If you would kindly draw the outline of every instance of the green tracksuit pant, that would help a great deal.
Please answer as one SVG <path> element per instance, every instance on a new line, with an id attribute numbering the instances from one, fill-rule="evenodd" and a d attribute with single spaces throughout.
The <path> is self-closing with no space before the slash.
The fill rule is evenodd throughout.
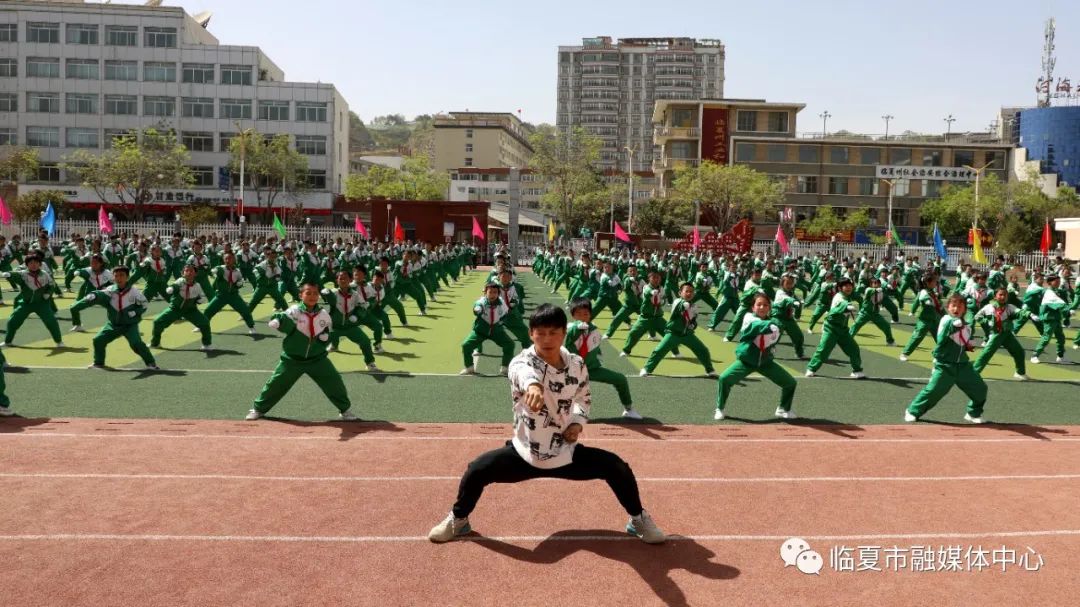
<path id="1" fill-rule="evenodd" d="M 253 312 L 260 302 L 269 295 L 274 302 L 275 310 L 286 310 L 288 306 L 284 298 L 278 285 L 260 285 L 256 287 L 251 300 L 248 302 L 249 313 Z"/>
<path id="2" fill-rule="evenodd" d="M 797 322 L 793 319 L 783 319 L 780 321 L 783 334 L 787 335 L 791 342 L 796 354 L 799 358 L 803 358 L 805 354 L 804 345 L 804 335 Z"/>
<path id="3" fill-rule="evenodd" d="M 727 313 L 736 311 L 739 307 L 737 299 L 724 296 L 714 310 L 710 318 L 709 324 L 709 328 L 714 329 L 722 322 Z"/>
<path id="4" fill-rule="evenodd" d="M 331 332 L 330 339 L 331 343 L 335 349 L 339 349 L 341 338 L 346 338 L 355 343 L 359 346 L 363 355 L 365 364 L 373 364 L 375 360 L 371 341 L 358 325 L 346 325 L 348 326 L 333 327 Z"/>
<path id="5" fill-rule="evenodd" d="M 285 396 L 301 376 L 307 375 L 320 387 L 325 395 L 338 410 L 343 412 L 349 409 L 351 405 L 343 379 L 327 356 L 323 356 L 309 361 L 295 361 L 282 355 L 272 375 L 264 386 L 259 396 L 254 402 L 253 408 L 261 413 L 265 414 Z"/>
<path id="6" fill-rule="evenodd" d="M 853 338 L 862 327 L 869 323 L 871 323 L 879 329 L 884 335 L 888 345 L 894 344 L 894 340 L 890 325 L 878 311 L 870 314 L 864 314 L 860 313 L 856 318 L 850 330 L 850 334 Z"/>
<path id="7" fill-rule="evenodd" d="M 12 345 L 18 330 L 32 312 L 41 319 L 53 340 L 59 343 L 62 339 L 59 324 L 56 318 L 52 299 L 38 301 L 32 304 L 20 303 L 15 307 L 8 321 L 4 341 Z"/>
<path id="8" fill-rule="evenodd" d="M 514 313 L 504 316 L 503 325 L 510 333 L 521 345 L 523 349 L 530 347 L 532 344 L 528 329 L 522 317 Z"/>
<path id="9" fill-rule="evenodd" d="M 736 310 L 735 315 L 725 334 L 725 338 L 730 341 L 733 341 L 738 333 L 741 329 L 742 319 L 744 318 L 745 314 L 749 312 L 748 308 L 740 304 Z"/>
<path id="10" fill-rule="evenodd" d="M 696 335 L 692 333 L 680 336 L 668 332 L 647 359 L 644 369 L 649 373 L 653 372 L 660 362 L 669 352 L 681 345 L 685 345 L 690 349 L 705 368 L 707 373 L 713 373 L 714 369 L 709 351 Z"/>
<path id="11" fill-rule="evenodd" d="M 718 381 L 717 409 L 724 410 L 732 388 L 753 372 L 757 372 L 768 379 L 781 388 L 780 408 L 785 411 L 790 411 L 796 387 L 796 381 L 791 374 L 773 360 L 770 359 L 766 364 L 760 366 L 750 365 L 740 360 L 736 360 L 722 373 Z"/>
<path id="12" fill-rule="evenodd" d="M 632 405 L 632 399 L 627 378 L 624 374 L 599 366 L 591 368 L 588 368 L 588 374 L 590 382 L 612 385 L 616 389 L 621 405 L 628 410 Z"/>
<path id="13" fill-rule="evenodd" d="M 405 285 L 403 284 L 402 293 L 414 299 L 420 311 L 426 313 L 427 299 L 425 295 L 423 286 L 415 282 Z"/>
<path id="14" fill-rule="evenodd" d="M 846 329 L 836 330 L 826 324 L 823 330 L 822 337 L 808 365 L 807 370 L 817 372 L 828 358 L 837 344 L 849 359 L 853 372 L 862 372 L 861 353 L 858 345 Z"/>
<path id="15" fill-rule="evenodd" d="M 202 311 L 194 308 L 184 311 L 169 307 L 165 309 L 154 318 L 151 342 L 151 347 L 159 347 L 162 332 L 177 320 L 182 319 L 191 323 L 201 332 L 201 344 L 208 347 L 211 343 L 211 334 L 209 321 Z"/>
<path id="16" fill-rule="evenodd" d="M 1056 352 L 1058 357 L 1063 357 L 1065 353 L 1065 348 L 1066 338 L 1061 323 L 1054 321 L 1043 321 L 1043 331 L 1042 336 L 1035 349 L 1034 353 L 1035 357 L 1041 355 L 1049 343 L 1051 339 L 1055 339 L 1056 343 Z"/>
<path id="17" fill-rule="evenodd" d="M 666 324 L 664 317 L 648 317 L 640 315 L 631 327 L 622 351 L 628 355 L 637 344 L 646 332 L 653 334 L 663 334 Z"/>
<path id="18" fill-rule="evenodd" d="M 247 327 L 254 328 L 254 321 L 249 307 L 237 293 L 229 293 L 219 292 L 210 301 L 204 313 L 208 322 L 227 305 L 239 314 Z"/>
<path id="19" fill-rule="evenodd" d="M 104 366 L 105 362 L 107 344 L 123 336 L 127 341 L 132 351 L 139 355 L 147 366 L 155 365 L 155 359 L 147 346 L 142 340 L 137 324 L 115 326 L 108 321 L 92 340 L 94 365 Z"/>
<path id="20" fill-rule="evenodd" d="M 921 320 L 917 320 L 912 334 L 902 352 L 906 356 L 910 356 L 919 345 L 924 338 L 928 336 L 936 342 L 937 338 L 935 331 L 937 327 L 931 327 Z"/>
<path id="21" fill-rule="evenodd" d="M 970 398 L 967 406 L 967 413 L 973 417 L 978 417 L 982 415 L 987 396 L 987 385 L 975 370 L 970 362 L 958 363 L 943 363 L 935 360 L 933 370 L 929 383 L 916 396 L 908 408 L 908 412 L 917 417 L 921 417 L 938 403 L 955 384 Z"/>
<path id="22" fill-rule="evenodd" d="M 631 315 L 634 314 L 634 310 L 624 304 L 620 309 L 618 313 L 614 315 L 610 325 L 605 334 L 608 338 L 612 337 L 617 329 L 624 323 L 629 324 Z"/>
<path id="23" fill-rule="evenodd" d="M 1012 356 L 1015 368 L 1015 372 L 1022 375 L 1026 374 L 1025 351 L 1014 334 L 1010 333 L 992 333 L 972 366 L 976 372 L 981 374 L 993 356 L 1000 347 L 1005 347 L 1008 353 Z"/>
<path id="24" fill-rule="evenodd" d="M 508 366 L 513 358 L 514 350 L 514 343 L 501 326 L 495 326 L 489 335 L 480 335 L 472 330 L 462 344 L 462 350 L 464 367 L 468 368 L 473 366 L 473 352 L 477 351 L 485 340 L 491 340 L 502 349 L 501 366 Z"/>

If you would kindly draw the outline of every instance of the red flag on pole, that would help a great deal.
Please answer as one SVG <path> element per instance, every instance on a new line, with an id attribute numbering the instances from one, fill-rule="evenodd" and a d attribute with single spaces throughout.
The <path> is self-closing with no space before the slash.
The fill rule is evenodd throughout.
<path id="1" fill-rule="evenodd" d="M 631 240 L 630 236 L 626 233 L 618 222 L 615 222 L 614 227 L 614 234 L 615 238 L 621 241 L 626 242 L 630 242 Z"/>
<path id="2" fill-rule="evenodd" d="M 475 215 L 472 219 L 472 236 L 480 239 L 485 241 L 485 236 L 484 232 L 479 223 Z"/>
<path id="3" fill-rule="evenodd" d="M 355 219 L 355 231 L 359 232 L 362 238 L 366 239 L 370 239 L 370 236 L 368 232 L 359 215 L 357 215 Z"/>
<path id="4" fill-rule="evenodd" d="M 693 230 L 692 237 L 692 244 L 695 249 L 700 246 L 700 234 L 699 230 L 696 225 Z"/>
<path id="5" fill-rule="evenodd" d="M 99 219 L 99 231 L 105 234 L 111 234 L 113 231 L 112 223 L 105 210 L 103 204 L 99 208 L 98 221 Z"/>
<path id="6" fill-rule="evenodd" d="M 775 239 L 778 243 L 781 251 L 785 255 L 790 253 L 790 247 L 787 240 L 782 228 L 780 225 L 778 225 L 776 234 Z"/>
<path id="7" fill-rule="evenodd" d="M 12 221 L 12 213 L 1 196 L 0 199 L 0 222 L 4 225 L 9 225 Z"/>
<path id="8" fill-rule="evenodd" d="M 404 242 L 405 238 L 405 234 L 403 229 L 398 218 L 396 216 L 395 219 L 394 238 L 395 242 Z"/>
<path id="9" fill-rule="evenodd" d="M 1048 219 L 1047 217 L 1042 235 L 1040 249 L 1044 256 L 1048 256 L 1052 242 L 1052 237 Z"/>

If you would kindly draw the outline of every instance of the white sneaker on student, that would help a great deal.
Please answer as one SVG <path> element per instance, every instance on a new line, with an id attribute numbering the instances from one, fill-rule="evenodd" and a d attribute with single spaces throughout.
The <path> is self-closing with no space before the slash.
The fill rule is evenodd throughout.
<path id="1" fill-rule="evenodd" d="M 436 543 L 445 543 L 459 536 L 465 535 L 471 532 L 471 527 L 468 518 L 456 518 L 452 512 L 444 520 L 430 530 L 428 537 L 429 540 Z"/>
<path id="2" fill-rule="evenodd" d="M 635 410 L 631 408 L 628 408 L 623 410 L 622 416 L 623 418 L 635 420 L 643 420 L 642 416 Z"/>
<path id="3" fill-rule="evenodd" d="M 714 370 L 706 373 L 706 376 L 710 378 L 714 378 L 714 379 L 719 377 L 718 373 Z"/>
<path id="4" fill-rule="evenodd" d="M 609 340 L 609 336 L 607 334 L 603 334 L 601 338 L 601 340 Z"/>
<path id="5" fill-rule="evenodd" d="M 808 369 L 805 373 L 805 377 L 811 378 L 816 376 L 816 373 L 813 371 Z"/>
<path id="6" fill-rule="evenodd" d="M 628 356 L 626 352 L 624 351 L 620 351 L 619 356 L 619 357 L 624 358 L 625 358 Z"/>
<path id="7" fill-rule="evenodd" d="M 1040 364 L 1041 361 L 1039 360 L 1038 356 L 1032 356 L 1029 362 L 1033 364 Z"/>
<path id="8" fill-rule="evenodd" d="M 356 415 L 349 409 L 339 414 L 339 419 L 343 421 L 359 421 L 360 418 Z"/>
<path id="9" fill-rule="evenodd" d="M 725 415 L 723 411 L 719 409 L 715 409 L 713 419 L 719 421 L 725 419 Z"/>
<path id="10" fill-rule="evenodd" d="M 508 375 L 508 367 L 506 366 L 500 366 L 499 371 L 499 375 L 504 376 Z"/>
<path id="11" fill-rule="evenodd" d="M 1025 381 L 1029 380 L 1029 378 L 1026 374 L 1014 373 L 1013 377 L 1018 380 L 1021 381 Z"/>
<path id="12" fill-rule="evenodd" d="M 973 424 L 982 424 L 987 422 L 983 417 L 973 417 L 969 414 L 967 412 L 964 417 L 965 421 L 967 421 Z"/>
<path id="13" fill-rule="evenodd" d="M 384 333 L 384 339 L 393 339 L 394 337 L 392 333 L 392 332 L 388 332 L 390 331 Z"/>
<path id="14" fill-rule="evenodd" d="M 333 352 L 336 350 L 335 346 L 331 345 L 329 345 L 326 350 L 329 354 L 329 352 Z"/>
<path id="15" fill-rule="evenodd" d="M 645 369 L 641 369 L 639 372 L 639 377 L 646 377 L 650 375 L 650 373 Z"/>
<path id="16" fill-rule="evenodd" d="M 143 370 L 146 371 L 160 371 L 161 369 L 158 365 L 154 364 L 150 365 L 146 365 Z"/>
<path id="17" fill-rule="evenodd" d="M 8 345 L 6 341 L 2 341 L 4 342 L 0 342 L 0 348 L 5 347 L 9 346 Z"/>
<path id="18" fill-rule="evenodd" d="M 376 344 L 378 345 L 373 346 L 373 353 L 381 353 L 384 351 L 381 344 Z"/>
<path id="19" fill-rule="evenodd" d="M 68 331 L 71 332 L 85 332 L 85 330 L 80 326 L 82 325 L 75 325 Z"/>
<path id="20" fill-rule="evenodd" d="M 245 420 L 251 421 L 260 419 L 264 415 L 256 409 L 251 409 L 245 417 Z"/>
<path id="21" fill-rule="evenodd" d="M 426 316 L 426 312 L 422 310 L 420 311 L 419 311 L 418 315 L 422 317 Z"/>
<path id="22" fill-rule="evenodd" d="M 371 363 L 366 366 L 368 372 L 370 372 L 377 373 L 382 371 L 377 367 L 375 363 Z"/>
<path id="23" fill-rule="evenodd" d="M 903 362 L 907 362 L 908 360 L 908 356 L 904 354 L 900 354 L 899 359 L 899 360 Z"/>
<path id="24" fill-rule="evenodd" d="M 62 341 L 59 341 L 55 342 L 55 348 L 67 348 L 66 344 Z"/>
<path id="25" fill-rule="evenodd" d="M 723 339 L 723 342 L 728 343 L 732 342 L 730 341 L 732 340 L 725 336 Z"/>
<path id="26" fill-rule="evenodd" d="M 256 330 L 254 327 L 250 327 L 248 330 L 248 334 L 250 335 L 254 335 L 256 334 Z"/>
<path id="27" fill-rule="evenodd" d="M 1067 362 L 1064 356 L 1060 356 L 1056 357 L 1055 362 L 1060 364 L 1061 363 Z M 58 347 L 63 347 L 62 345 L 58 345 Z"/>
<path id="28" fill-rule="evenodd" d="M 678 352 L 671 352 L 670 355 L 673 358 L 677 359 L 681 358 L 681 354 Z"/>
<path id="29" fill-rule="evenodd" d="M 863 379 L 867 376 L 862 372 L 852 372 L 849 376 L 849 378 L 854 379 Z"/>
<path id="30" fill-rule="evenodd" d="M 904 421 L 910 423 L 917 422 L 918 418 L 905 409 L 904 416 Z"/>
<path id="31" fill-rule="evenodd" d="M 627 533 L 636 536 L 644 542 L 650 544 L 659 544 L 666 541 L 666 536 L 658 527 L 647 512 L 643 510 L 640 515 L 631 517 L 627 524 L 626 529 Z"/>
<path id="32" fill-rule="evenodd" d="M 201 345 L 200 348 L 200 350 L 204 352 L 212 350 L 210 345 Z"/>
<path id="33" fill-rule="evenodd" d="M 470 366 L 465 368 L 460 371 L 458 375 L 464 376 L 469 375 L 475 375 L 476 372 L 474 367 Z"/>
<path id="34" fill-rule="evenodd" d="M 14 416 L 15 412 L 9 407 L 0 406 L 0 417 L 7 417 Z"/>
<path id="35" fill-rule="evenodd" d="M 813 332 L 814 332 L 812 328 L 808 328 L 806 332 L 808 333 L 806 334 L 813 334 Z"/>
<path id="36" fill-rule="evenodd" d="M 104 370 L 105 366 L 103 365 L 91 364 L 86 368 L 90 369 L 95 370 Z"/>
<path id="37" fill-rule="evenodd" d="M 789 420 L 797 418 L 797 415 L 792 411 L 788 410 L 786 411 L 779 407 L 775 410 L 774 414 L 776 417 Z"/>
<path id="38" fill-rule="evenodd" d="M 200 332 L 200 329 L 197 327 L 196 327 L 191 330 L 192 333 L 196 333 Z"/>

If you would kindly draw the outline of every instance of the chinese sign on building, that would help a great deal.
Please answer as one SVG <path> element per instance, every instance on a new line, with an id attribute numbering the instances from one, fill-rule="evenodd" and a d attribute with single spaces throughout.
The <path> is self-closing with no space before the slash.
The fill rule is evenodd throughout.
<path id="1" fill-rule="evenodd" d="M 729 127 L 728 121 L 729 117 L 729 110 L 725 108 L 711 108 L 705 107 L 702 113 L 701 160 L 710 160 L 719 164 L 727 164 L 729 156 L 729 145 L 728 141 Z"/>
<path id="2" fill-rule="evenodd" d="M 951 181 L 975 181 L 976 174 L 975 170 L 958 167 L 921 167 L 901 165 L 876 165 L 876 176 L 880 178 L 893 179 L 921 179 Z"/>

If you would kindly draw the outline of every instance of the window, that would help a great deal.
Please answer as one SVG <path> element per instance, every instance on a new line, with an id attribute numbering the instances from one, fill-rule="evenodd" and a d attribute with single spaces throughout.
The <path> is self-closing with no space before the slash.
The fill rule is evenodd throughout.
<path id="1" fill-rule="evenodd" d="M 797 181 L 797 193 L 817 193 L 818 189 L 817 176 L 798 176 Z"/>
<path id="2" fill-rule="evenodd" d="M 897 197 L 908 196 L 910 192 L 910 180 L 906 179 L 898 179 L 894 181 L 895 186 L 893 192 L 893 196 Z"/>
<path id="3" fill-rule="evenodd" d="M 143 114 L 146 116 L 171 117 L 175 115 L 175 98 L 168 97 L 147 96 L 143 98 Z"/>
<path id="4" fill-rule="evenodd" d="M 17 94 L 0 94 L 0 112 L 18 112 Z"/>
<path id="5" fill-rule="evenodd" d="M 473 152 L 473 145 L 471 144 L 466 144 L 465 147 L 465 152 Z"/>
<path id="6" fill-rule="evenodd" d="M 801 145 L 799 148 L 799 162 L 804 163 L 815 163 L 819 162 L 819 147 L 810 145 Z"/>
<path id="7" fill-rule="evenodd" d="M 26 130 L 27 136 L 26 145 L 33 147 L 59 147 L 59 127 L 42 127 L 28 126 Z"/>
<path id="8" fill-rule="evenodd" d="M 108 60 L 105 63 L 105 80 L 134 81 L 138 80 L 137 71 L 137 61 L 130 61 Z"/>
<path id="9" fill-rule="evenodd" d="M 74 79 L 91 79 L 95 80 L 99 79 L 99 62 L 95 59 L 66 59 L 66 77 Z"/>
<path id="10" fill-rule="evenodd" d="M 471 157 L 465 157 L 464 160 L 464 166 L 467 167 L 472 167 L 473 165 L 473 158 Z"/>
<path id="11" fill-rule="evenodd" d="M 31 22 L 27 22 L 27 42 L 48 43 L 59 43 L 59 23 Z"/>
<path id="12" fill-rule="evenodd" d="M 18 42 L 17 29 L 17 24 L 0 24 L 0 42 Z"/>
<path id="13" fill-rule="evenodd" d="M 194 179 L 194 186 L 199 187 L 210 187 L 214 186 L 214 167 L 194 166 L 190 168 Z"/>
<path id="14" fill-rule="evenodd" d="M 893 148 L 890 152 L 890 164 L 895 165 L 911 165 L 911 158 L 912 150 L 908 148 Z"/>
<path id="15" fill-rule="evenodd" d="M 767 154 L 767 160 L 771 162 L 785 162 L 787 155 L 787 146 L 784 144 L 769 144 L 766 146 Z"/>
<path id="16" fill-rule="evenodd" d="M 185 83 L 213 83 L 215 75 L 215 68 L 213 64 L 190 63 L 184 63 L 182 67 L 182 81 Z"/>
<path id="17" fill-rule="evenodd" d="M 881 150 L 878 148 L 860 148 L 860 163 L 864 165 L 875 165 L 880 164 L 881 154 Z"/>
<path id="18" fill-rule="evenodd" d="M 95 45 L 99 44 L 99 26 L 91 24 L 66 24 L 66 42 L 70 44 Z"/>
<path id="19" fill-rule="evenodd" d="M 326 170 L 310 170 L 307 175 L 307 184 L 310 189 L 317 190 L 326 190 Z"/>
<path id="20" fill-rule="evenodd" d="M 33 181 L 51 183 L 60 183 L 60 169 L 57 163 L 41 163 L 38 167 L 37 174 L 34 176 Z M 51 147 L 58 147 L 58 141 L 56 145 Z"/>
<path id="21" fill-rule="evenodd" d="M 741 110 L 737 112 L 737 123 L 736 130 L 741 131 L 757 131 L 756 124 L 757 112 Z"/>
<path id="22" fill-rule="evenodd" d="M 0 145 L 17 145 L 17 134 L 15 128 L 5 128 L 0 130 Z"/>
<path id="23" fill-rule="evenodd" d="M 214 140 L 213 134 L 208 132 L 183 132 L 181 139 L 182 145 L 190 151 L 195 152 L 213 152 Z"/>
<path id="24" fill-rule="evenodd" d="M 326 136 L 312 136 L 296 135 L 296 149 L 300 154 L 311 155 L 326 155 Z"/>
<path id="25" fill-rule="evenodd" d="M 107 25 L 105 28 L 105 44 L 109 46 L 121 46 L 136 47 L 138 44 L 138 26 L 129 26 Z"/>
<path id="26" fill-rule="evenodd" d="M 974 150 L 954 150 L 954 158 L 953 167 L 961 167 L 966 166 L 973 167 L 975 166 L 974 159 Z"/>
<path id="27" fill-rule="evenodd" d="M 59 113 L 59 93 L 47 93 L 27 92 L 27 112 Z"/>
<path id="28" fill-rule="evenodd" d="M 131 136 L 132 132 L 122 129 L 105 129 L 103 142 L 106 149 L 112 148 L 116 140 L 123 137 Z"/>
<path id="29" fill-rule="evenodd" d="M 148 47 L 167 48 L 175 48 L 177 45 L 177 32 L 176 28 L 155 27 L 144 27 L 144 34 L 145 39 L 144 46 Z"/>
<path id="30" fill-rule="evenodd" d="M 768 132 L 788 132 L 788 122 L 789 116 L 787 112 L 769 112 L 768 125 Z"/>
<path id="31" fill-rule="evenodd" d="M 466 129 L 465 132 L 465 137 L 468 138 L 473 138 L 473 129 Z"/>
<path id="32" fill-rule="evenodd" d="M 672 109 L 671 114 L 671 126 L 685 128 L 692 127 L 696 114 L 696 110 L 688 109 Z"/>
<path id="33" fill-rule="evenodd" d="M 221 65 L 221 84 L 232 85 L 252 85 L 252 70 L 251 66 L 234 65 Z"/>
<path id="34" fill-rule="evenodd" d="M 849 149 L 844 146 L 835 146 L 830 148 L 830 163 L 835 164 L 849 164 Z"/>
<path id="35" fill-rule="evenodd" d="M 879 192 L 879 180 L 876 178 L 859 178 L 859 194 L 863 196 L 877 196 Z"/>
<path id="36" fill-rule="evenodd" d="M 250 100 L 227 99 L 220 99 L 220 117 L 230 119 L 252 119 L 252 104 Z"/>
<path id="37" fill-rule="evenodd" d="M 66 113 L 71 114 L 98 114 L 99 96 L 96 94 L 78 94 L 68 93 L 66 96 Z"/>
<path id="38" fill-rule="evenodd" d="M 105 114 L 112 115 L 137 115 L 137 97 L 133 95 L 105 95 Z"/>
<path id="39" fill-rule="evenodd" d="M 757 147 L 753 144 L 735 144 L 735 162 L 754 162 L 754 157 L 757 152 Z"/>
<path id="40" fill-rule="evenodd" d="M 848 177 L 828 177 L 829 190 L 829 194 L 848 194 Z"/>
<path id="41" fill-rule="evenodd" d="M 258 107 L 258 120 L 283 121 L 289 121 L 289 102 L 285 101 L 260 101 Z"/>
<path id="42" fill-rule="evenodd" d="M 5 59 L 0 59 L 0 77 L 17 77 L 17 59 L 7 58 Z"/>
<path id="43" fill-rule="evenodd" d="M 182 100 L 182 117 L 214 118 L 214 104 L 212 98 L 183 97 Z"/>
<path id="44" fill-rule="evenodd" d="M 984 163 L 989 165 L 990 169 L 1005 170 L 1005 153 L 1000 151 L 986 151 L 984 154 Z M 1068 167 L 1068 159 L 1066 159 L 1064 164 Z"/>
<path id="45" fill-rule="evenodd" d="M 96 129 L 76 128 L 66 128 L 66 147 L 71 148 L 95 148 L 99 147 L 98 131 Z"/>
<path id="46" fill-rule="evenodd" d="M 144 80 L 155 82 L 176 82 L 176 64 L 168 62 L 144 62 Z"/>
<path id="47" fill-rule="evenodd" d="M 59 58 L 43 58 L 27 57 L 27 77 L 55 78 L 59 78 L 60 72 L 60 62 Z"/>
<path id="48" fill-rule="evenodd" d="M 326 103 L 302 102 L 296 102 L 296 121 L 301 122 L 326 122 L 327 118 Z"/>
<path id="49" fill-rule="evenodd" d="M 922 186 L 923 196 L 929 198 L 935 198 L 939 196 L 940 192 L 941 182 L 936 180 L 922 180 Z"/>
<path id="50" fill-rule="evenodd" d="M 229 152 L 230 148 L 231 142 L 237 135 L 236 133 L 220 133 L 219 137 L 220 139 L 220 143 L 219 152 Z"/>
<path id="51" fill-rule="evenodd" d="M 930 166 L 937 167 L 942 166 L 942 154 L 941 150 L 924 149 L 923 151 L 922 166 Z"/>

